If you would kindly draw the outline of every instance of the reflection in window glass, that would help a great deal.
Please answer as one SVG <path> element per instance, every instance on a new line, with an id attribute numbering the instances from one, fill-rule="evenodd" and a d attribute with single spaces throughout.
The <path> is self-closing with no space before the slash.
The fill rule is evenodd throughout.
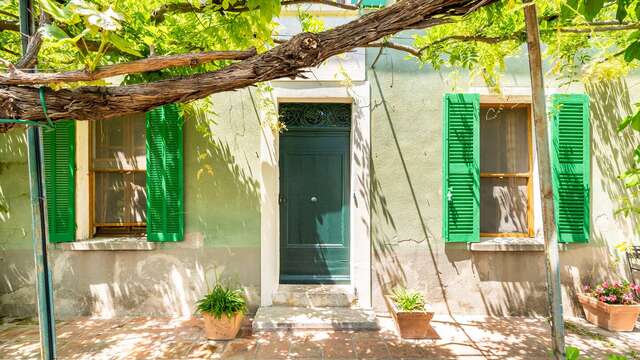
<path id="1" fill-rule="evenodd" d="M 144 113 L 124 117 L 93 122 L 93 165 L 92 169 L 94 173 L 94 226 L 97 234 L 128 234 L 144 232 L 146 221 L 146 127 Z"/>
<path id="2" fill-rule="evenodd" d="M 480 199 L 481 203 L 480 220 L 480 231 L 483 233 L 528 233 L 528 191 L 526 178 L 482 178 L 480 185 Z"/>

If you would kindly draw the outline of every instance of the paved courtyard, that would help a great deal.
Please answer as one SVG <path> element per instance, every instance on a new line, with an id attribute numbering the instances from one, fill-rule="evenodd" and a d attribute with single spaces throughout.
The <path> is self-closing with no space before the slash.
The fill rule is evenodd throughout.
<path id="1" fill-rule="evenodd" d="M 402 340 L 395 334 L 390 318 L 379 317 L 381 331 L 300 331 L 251 333 L 248 321 L 237 339 L 227 342 L 214 342 L 205 340 L 201 322 L 197 319 L 125 318 L 106 320 L 83 318 L 57 323 L 58 354 L 60 359 L 277 359 L 297 358 L 318 359 L 444 359 L 454 358 L 473 359 L 548 359 L 548 329 L 544 319 L 532 318 L 443 317 L 436 318 L 432 324 L 441 337 L 436 340 Z M 615 334 L 593 327 L 578 318 L 568 322 L 568 343 L 581 349 L 583 354 L 595 359 L 604 358 L 613 353 L 627 355 L 629 359 L 640 359 L 640 328 L 633 332 Z M 39 359 L 38 326 L 32 320 L 6 321 L 0 327 L 0 359 Z"/>

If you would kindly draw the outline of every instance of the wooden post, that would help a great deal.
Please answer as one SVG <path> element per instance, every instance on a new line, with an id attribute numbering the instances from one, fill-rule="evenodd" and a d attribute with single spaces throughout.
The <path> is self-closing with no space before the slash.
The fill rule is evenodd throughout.
<path id="1" fill-rule="evenodd" d="M 535 3 L 531 0 L 525 0 L 524 14 L 525 18 L 532 93 L 532 102 L 535 131 L 536 150 L 542 201 L 543 226 L 548 304 L 551 317 L 551 326 L 552 348 L 554 359 L 565 359 L 564 328 L 561 292 L 558 245 L 554 216 L 553 197 L 551 178 L 551 170 L 550 151 L 543 75 L 539 33 Z"/>

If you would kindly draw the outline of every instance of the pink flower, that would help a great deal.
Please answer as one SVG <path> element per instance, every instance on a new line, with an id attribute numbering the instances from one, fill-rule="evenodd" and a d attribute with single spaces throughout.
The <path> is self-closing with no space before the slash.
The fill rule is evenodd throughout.
<path id="1" fill-rule="evenodd" d="M 602 284 L 602 288 L 607 289 L 609 286 L 608 282 L 606 281 L 605 280 Z"/>
<path id="2" fill-rule="evenodd" d="M 599 299 L 599 301 L 604 302 L 606 302 L 606 297 L 604 296 L 600 296 Z"/>

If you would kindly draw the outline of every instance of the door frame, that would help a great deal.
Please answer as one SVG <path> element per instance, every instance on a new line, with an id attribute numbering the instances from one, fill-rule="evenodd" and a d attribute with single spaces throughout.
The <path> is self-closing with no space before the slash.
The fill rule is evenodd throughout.
<path id="1" fill-rule="evenodd" d="M 371 153 L 370 130 L 370 90 L 368 81 L 355 81 L 347 86 L 337 81 L 326 82 L 314 81 L 274 81 L 272 95 L 275 106 L 280 103 L 289 102 L 311 103 L 315 102 L 334 103 L 352 103 L 350 142 L 350 175 L 349 218 L 350 260 L 350 285 L 362 308 L 371 308 L 371 236 L 370 225 L 371 221 L 370 196 L 370 159 Z M 275 133 L 267 126 L 261 126 L 262 134 L 260 142 L 261 228 L 261 306 L 268 306 L 272 305 L 272 299 L 279 286 L 280 242 L 279 195 L 279 134 Z M 260 113 L 261 120 L 268 114 Z"/>

